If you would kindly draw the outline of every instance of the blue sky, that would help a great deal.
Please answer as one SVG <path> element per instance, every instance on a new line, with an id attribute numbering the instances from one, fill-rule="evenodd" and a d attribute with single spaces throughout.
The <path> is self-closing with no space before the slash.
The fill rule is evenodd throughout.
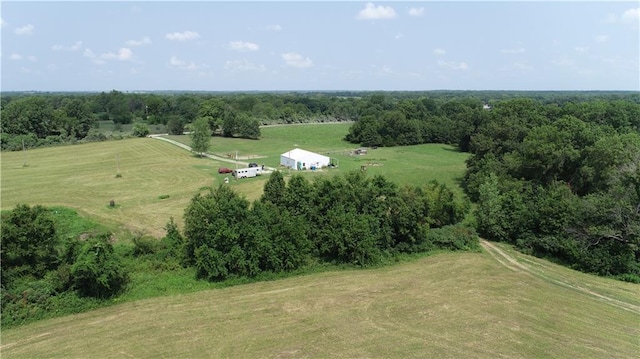
<path id="1" fill-rule="evenodd" d="M 1 1 L 1 90 L 6 91 L 99 91 L 192 90 L 215 91 L 344 90 L 640 90 L 640 7 L 638 1 L 622 2 L 312 2 L 23 2 Z"/>

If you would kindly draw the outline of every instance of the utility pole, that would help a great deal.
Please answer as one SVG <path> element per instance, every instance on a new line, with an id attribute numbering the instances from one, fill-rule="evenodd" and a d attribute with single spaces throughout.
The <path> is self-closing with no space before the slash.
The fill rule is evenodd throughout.
<path id="1" fill-rule="evenodd" d="M 24 140 L 23 138 L 22 142 L 22 146 L 23 150 L 24 160 L 23 167 L 27 167 L 27 157 L 25 145 Z"/>

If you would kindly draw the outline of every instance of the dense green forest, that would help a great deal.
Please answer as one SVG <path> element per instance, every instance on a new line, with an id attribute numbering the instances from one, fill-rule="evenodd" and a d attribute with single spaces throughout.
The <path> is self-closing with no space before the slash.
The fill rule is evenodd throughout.
<path id="1" fill-rule="evenodd" d="M 473 97 L 450 100 L 438 106 L 429 98 L 399 100 L 395 105 L 382 103 L 380 98 L 371 98 L 369 109 L 351 128 L 346 138 L 350 141 L 364 145 L 389 146 L 425 143 L 442 143 L 457 144 L 461 150 L 472 153 L 462 185 L 469 198 L 477 204 L 476 218 L 478 232 L 486 238 L 512 243 L 525 252 L 543 256 L 580 270 L 638 282 L 640 273 L 640 108 L 638 93 L 619 98 L 585 97 L 515 98 L 491 101 L 490 106 Z"/>

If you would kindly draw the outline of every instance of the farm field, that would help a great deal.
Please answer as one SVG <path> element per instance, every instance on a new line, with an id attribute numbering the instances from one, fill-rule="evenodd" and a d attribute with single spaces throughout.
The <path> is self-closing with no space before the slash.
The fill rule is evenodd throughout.
<path id="1" fill-rule="evenodd" d="M 87 358 L 226 357 L 243 358 L 328 357 L 351 358 L 358 357 L 509 358 L 633 358 L 640 350 L 640 301 L 638 286 L 576 272 L 514 251 L 509 246 L 484 243 L 483 253 L 442 253 L 377 269 L 330 272 L 124 303 L 86 313 L 43 321 L 2 331 L 2 358 Z"/>
<path id="2" fill-rule="evenodd" d="M 10 209 L 19 203 L 50 206 L 55 205 L 70 207 L 118 231 L 141 231 L 157 237 L 164 235 L 163 228 L 172 216 L 181 226 L 184 209 L 197 192 L 209 186 L 216 186 L 223 182 L 224 176 L 217 174 L 217 168 L 230 164 L 209 159 L 196 158 L 182 148 L 149 137 L 29 150 L 25 152 L 2 152 L 1 175 L 2 209 Z M 467 154 L 458 152 L 451 147 L 443 145 L 424 145 L 400 148 L 383 148 L 372 150 L 366 156 L 349 156 L 345 151 L 357 147 L 340 140 L 347 132 L 349 124 L 330 124 L 326 125 L 278 126 L 264 128 L 262 140 L 248 140 L 214 137 L 211 141 L 211 153 L 222 155 L 237 152 L 249 160 L 277 167 L 280 154 L 296 145 L 309 150 L 323 152 L 335 152 L 330 156 L 338 158 L 339 169 L 304 174 L 309 177 L 359 170 L 361 165 L 367 165 L 367 172 L 371 175 L 379 173 L 400 184 L 418 184 L 435 179 L 453 186 L 462 175 Z M 232 186 L 251 200 L 259 198 L 267 176 L 231 182 Z M 189 136 L 176 136 L 178 140 L 190 145 Z M 115 208 L 109 208 L 109 200 L 115 200 Z M 115 178 L 118 171 L 122 177 Z"/>
<path id="3" fill-rule="evenodd" d="M 342 140 L 351 125 L 350 123 L 330 123 L 326 124 L 310 124 L 275 126 L 268 126 L 261 128 L 261 140 L 246 140 L 217 137 L 212 137 L 210 144 L 210 153 L 223 157 L 233 158 L 237 154 L 240 160 L 255 162 L 271 167 L 278 168 L 281 154 L 297 147 L 326 155 L 336 160 L 338 168 L 322 173 L 304 173 L 310 178 L 328 173 L 337 173 L 358 170 L 364 165 L 370 175 L 381 174 L 396 183 L 418 185 L 434 179 L 458 189 L 465 169 L 465 161 L 469 155 L 458 151 L 455 147 L 441 144 L 428 144 L 412 146 L 401 146 L 386 148 L 369 149 L 367 155 L 352 155 L 351 152 L 360 146 Z M 166 137 L 188 145 L 192 142 L 188 135 Z"/>
<path id="4" fill-rule="evenodd" d="M 71 207 L 117 231 L 142 231 L 159 236 L 164 233 L 163 228 L 171 216 L 181 221 L 183 210 L 200 187 L 215 185 L 218 180 L 216 169 L 217 162 L 195 158 L 188 152 L 172 145 L 148 138 L 141 138 L 30 150 L 26 152 L 28 166 L 24 167 L 24 154 L 19 152 L 2 152 L 2 209 L 10 209 L 20 203 L 32 205 L 39 204 L 47 206 L 57 205 Z M 109 200 L 114 200 L 117 205 L 113 208 L 109 207 Z M 118 166 L 121 177 L 117 179 Z M 160 197 L 169 195 L 164 200 Z"/>

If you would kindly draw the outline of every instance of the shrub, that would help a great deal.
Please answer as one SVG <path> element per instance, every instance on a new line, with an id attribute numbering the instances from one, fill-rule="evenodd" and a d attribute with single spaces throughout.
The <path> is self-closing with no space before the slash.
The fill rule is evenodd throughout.
<path id="1" fill-rule="evenodd" d="M 104 234 L 89 239 L 82 245 L 73 265 L 71 267 L 71 276 L 74 287 L 80 295 L 89 297 L 106 298 L 110 297 L 122 291 L 128 280 L 128 275 L 124 270 L 120 258 L 114 254 L 113 247 L 109 241 L 109 234 Z"/>
<path id="2" fill-rule="evenodd" d="M 90 142 L 103 141 L 107 140 L 107 139 L 106 135 L 99 130 L 95 129 L 90 129 L 87 135 L 84 139 L 86 141 Z"/>
<path id="3" fill-rule="evenodd" d="M 133 135 L 137 137 L 146 137 L 150 132 L 149 128 L 144 124 L 142 123 L 136 123 L 133 127 Z"/>
<path id="4" fill-rule="evenodd" d="M 159 248 L 159 242 L 155 238 L 151 237 L 141 234 L 137 234 L 131 239 L 134 245 L 133 254 L 137 257 L 142 255 L 153 254 L 157 252 Z"/>
<path id="5" fill-rule="evenodd" d="M 479 250 L 479 239 L 474 230 L 459 224 L 457 225 L 452 225 L 429 230 L 427 234 L 427 243 L 435 249 L 454 250 Z"/>

